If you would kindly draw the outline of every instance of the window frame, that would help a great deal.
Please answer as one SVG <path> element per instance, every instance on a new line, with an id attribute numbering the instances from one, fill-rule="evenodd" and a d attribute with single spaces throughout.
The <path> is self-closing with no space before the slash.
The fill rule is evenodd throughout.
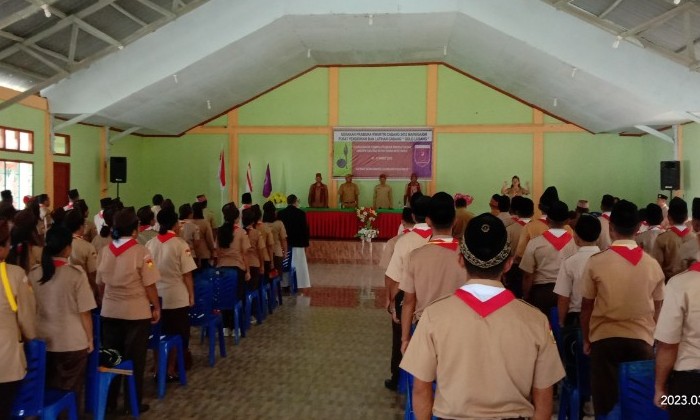
<path id="1" fill-rule="evenodd" d="M 54 143 L 52 148 L 53 150 L 52 151 L 53 155 L 57 156 L 61 156 L 70 157 L 71 155 L 71 136 L 66 134 L 58 133 L 54 133 Z M 57 153 L 55 150 L 55 138 L 60 137 L 65 139 L 65 145 L 66 153 Z"/>
<path id="2" fill-rule="evenodd" d="M 2 146 L 0 147 L 0 151 L 8 152 L 13 153 L 34 154 L 34 132 L 30 130 L 26 130 L 13 127 L 0 126 L 0 133 L 2 137 Z M 6 147 L 7 143 L 6 138 L 6 131 L 13 131 L 17 133 L 18 137 L 17 141 L 18 147 L 17 149 L 10 149 Z M 29 135 L 30 147 L 30 151 L 20 150 L 20 146 L 21 142 L 19 139 L 19 133 L 25 133 Z"/>
<path id="3" fill-rule="evenodd" d="M 32 183 L 31 194 L 33 197 L 34 191 L 33 185 L 34 179 L 34 175 L 35 175 L 34 171 L 36 163 L 37 162 L 29 161 L 30 160 L 12 159 L 0 158 L 0 164 L 3 164 L 9 162 L 21 164 L 27 164 L 31 165 Z M 23 196 L 15 196 L 15 192 L 13 190 L 13 197 L 19 206 L 23 205 L 22 204 Z M 7 189 L 5 184 L 0 185 L 0 189 L 4 190 Z M 19 210 L 21 208 L 16 206 L 14 207 Z M 4 171 L 4 165 L 3 166 Z"/>

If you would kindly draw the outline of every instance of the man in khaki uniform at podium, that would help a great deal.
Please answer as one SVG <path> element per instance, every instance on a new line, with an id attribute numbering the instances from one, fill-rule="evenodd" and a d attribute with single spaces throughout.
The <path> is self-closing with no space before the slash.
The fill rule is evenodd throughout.
<path id="1" fill-rule="evenodd" d="M 339 187 L 338 191 L 340 202 L 342 208 L 355 208 L 358 206 L 359 196 L 359 189 L 357 185 L 352 182 L 353 175 L 348 173 L 345 177 L 346 182 Z"/>

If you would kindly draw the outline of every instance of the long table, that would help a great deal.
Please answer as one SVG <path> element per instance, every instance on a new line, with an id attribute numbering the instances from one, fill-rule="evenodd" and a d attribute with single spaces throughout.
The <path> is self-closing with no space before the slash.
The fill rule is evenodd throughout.
<path id="1" fill-rule="evenodd" d="M 313 239 L 353 239 L 361 226 L 354 209 L 317 209 L 305 208 L 310 231 L 310 237 Z M 388 240 L 397 234 L 401 220 L 401 210 L 379 210 L 377 220 L 375 220 L 374 225 L 379 231 L 377 240 Z"/>

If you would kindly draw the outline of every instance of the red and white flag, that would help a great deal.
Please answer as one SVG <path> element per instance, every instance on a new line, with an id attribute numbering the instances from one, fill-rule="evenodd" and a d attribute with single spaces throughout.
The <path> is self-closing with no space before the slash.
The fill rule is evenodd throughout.
<path id="1" fill-rule="evenodd" d="M 246 192 L 251 193 L 253 192 L 253 187 L 252 176 L 251 165 L 249 161 L 248 164 L 246 178 Z"/>
<path id="2" fill-rule="evenodd" d="M 219 179 L 221 189 L 224 189 L 226 185 L 226 179 L 225 162 L 223 149 L 220 154 L 219 163 L 218 179 Z"/>

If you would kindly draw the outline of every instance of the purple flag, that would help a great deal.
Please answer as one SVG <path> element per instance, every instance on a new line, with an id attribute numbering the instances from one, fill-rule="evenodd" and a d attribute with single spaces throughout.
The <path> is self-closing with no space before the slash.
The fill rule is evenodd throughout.
<path id="1" fill-rule="evenodd" d="M 272 189 L 271 177 L 270 172 L 269 164 L 268 162 L 267 166 L 264 182 L 262 193 L 263 197 L 267 198 L 271 195 Z"/>

